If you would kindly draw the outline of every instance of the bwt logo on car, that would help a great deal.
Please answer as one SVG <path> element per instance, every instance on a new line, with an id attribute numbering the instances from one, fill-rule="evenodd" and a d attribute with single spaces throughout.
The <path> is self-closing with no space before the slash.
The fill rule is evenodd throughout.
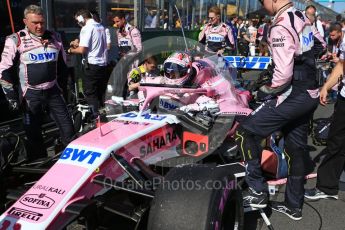
<path id="1" fill-rule="evenodd" d="M 173 104 L 173 103 L 166 101 L 165 101 L 162 99 L 160 99 L 159 103 L 161 108 L 164 108 L 169 110 L 173 110 L 177 108 L 178 106 Z"/>
<path id="2" fill-rule="evenodd" d="M 163 116 L 147 114 L 143 114 L 142 116 L 141 114 L 141 118 L 145 120 L 162 121 L 168 116 Z M 128 118 L 126 119 L 131 118 L 136 118 L 139 116 L 135 113 L 129 112 L 129 113 L 121 115 L 121 117 Z"/>
<path id="3" fill-rule="evenodd" d="M 86 159 L 88 164 L 93 164 L 96 159 L 101 156 L 101 153 L 92 151 L 80 150 L 81 149 L 66 148 L 62 154 L 60 158 L 60 159 L 65 160 L 69 159 L 73 161 L 84 162 Z"/>
<path id="4" fill-rule="evenodd" d="M 31 61 L 42 61 L 55 60 L 56 58 L 56 54 L 57 56 L 56 52 L 52 52 L 48 53 L 43 53 L 37 54 L 29 53 L 29 57 Z"/>
<path id="5" fill-rule="evenodd" d="M 226 56 L 223 58 L 227 61 L 226 62 L 230 63 L 235 67 L 239 68 L 252 69 L 267 69 L 268 66 L 271 62 L 271 58 L 269 57 L 250 57 L 232 56 Z"/>
<path id="6" fill-rule="evenodd" d="M 39 194 L 27 194 L 22 197 L 19 202 L 25 206 L 33 208 L 42 209 L 48 209 L 52 207 L 55 202 L 53 199 L 47 196 L 43 193 Z"/>

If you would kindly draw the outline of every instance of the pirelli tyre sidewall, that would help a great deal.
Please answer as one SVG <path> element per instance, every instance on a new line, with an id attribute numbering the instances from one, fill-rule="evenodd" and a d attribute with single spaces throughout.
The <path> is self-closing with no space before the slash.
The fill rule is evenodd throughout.
<path id="1" fill-rule="evenodd" d="M 236 181 L 229 168 L 204 165 L 188 165 L 181 167 L 175 167 L 167 173 L 164 180 L 159 187 L 151 204 L 151 208 L 149 214 L 148 229 L 153 230 L 170 230 L 179 229 L 190 230 L 243 229 L 243 205 L 241 191 L 237 189 Z"/>

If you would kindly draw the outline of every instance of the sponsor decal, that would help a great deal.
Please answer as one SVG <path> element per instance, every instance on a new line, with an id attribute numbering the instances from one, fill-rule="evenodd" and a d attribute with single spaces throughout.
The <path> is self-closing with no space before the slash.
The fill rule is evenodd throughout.
<path id="1" fill-rule="evenodd" d="M 120 41 L 120 46 L 128 46 L 129 44 L 128 43 L 130 42 L 126 41 Z"/>
<path id="2" fill-rule="evenodd" d="M 284 47 L 284 43 L 276 43 L 271 46 L 275 47 Z"/>
<path id="3" fill-rule="evenodd" d="M 57 56 L 56 52 L 51 52 L 47 53 L 41 53 L 37 54 L 29 53 L 29 57 L 31 61 L 42 61 L 55 60 L 56 58 L 56 54 Z"/>
<path id="4" fill-rule="evenodd" d="M 226 62 L 230 63 L 235 66 L 234 67 L 238 68 L 255 69 L 267 69 L 267 68 L 271 61 L 271 58 L 269 57 L 252 57 L 232 56 L 226 56 L 223 58 L 227 61 Z"/>
<path id="5" fill-rule="evenodd" d="M 177 139 L 177 135 L 175 131 L 171 131 L 173 132 L 169 132 L 164 135 L 156 136 L 151 139 L 152 140 L 140 147 L 140 157 L 142 157 L 142 158 L 170 144 L 171 143 L 172 143 Z"/>
<path id="6" fill-rule="evenodd" d="M 95 160 L 101 156 L 101 153 L 92 151 L 88 151 L 81 149 L 66 148 L 60 157 L 60 159 L 65 160 L 69 159 L 69 160 L 73 161 L 84 162 L 86 161 L 90 165 L 94 163 Z"/>
<path id="7" fill-rule="evenodd" d="M 123 47 L 130 46 L 132 45 L 132 41 L 126 38 L 123 38 L 119 40 L 119 46 L 125 46 Z"/>
<path id="8" fill-rule="evenodd" d="M 165 120 L 167 117 L 168 116 L 164 116 L 153 114 L 155 115 L 147 114 L 143 114 L 141 117 L 146 120 L 161 121 Z M 137 118 L 138 115 L 135 113 L 129 112 L 129 113 L 121 115 L 121 117 L 128 118 Z"/>
<path id="9" fill-rule="evenodd" d="M 54 193 L 61 195 L 63 195 L 65 192 L 65 190 L 56 188 L 50 186 L 40 185 L 34 185 L 32 188 L 32 189 L 43 190 L 47 192 Z"/>
<path id="10" fill-rule="evenodd" d="M 252 111 L 251 115 L 254 115 L 258 112 L 264 107 L 266 103 L 265 102 L 261 104 L 256 110 Z"/>
<path id="11" fill-rule="evenodd" d="M 220 35 L 216 35 L 212 34 L 208 36 L 208 41 L 215 42 L 222 42 L 224 39 L 224 37 Z"/>
<path id="12" fill-rule="evenodd" d="M 304 35 L 302 36 L 303 44 L 307 46 L 312 42 L 313 42 L 313 33 L 311 32 L 306 36 Z"/>
<path id="13" fill-rule="evenodd" d="M 19 201 L 19 202 L 25 206 L 33 208 L 42 209 L 48 209 L 52 207 L 52 206 L 55 202 L 53 199 L 47 196 L 43 193 L 39 194 L 27 194 L 22 197 Z"/>
<path id="14" fill-rule="evenodd" d="M 177 108 L 179 106 L 172 104 L 174 103 L 171 103 L 162 99 L 159 100 L 160 107 L 168 110 L 173 110 Z"/>
<path id="15" fill-rule="evenodd" d="M 8 212 L 9 215 L 13 215 L 18 217 L 23 218 L 34 221 L 39 221 L 39 220 L 43 215 L 43 214 L 27 210 L 22 209 L 20 208 L 12 207 Z"/>
<path id="16" fill-rule="evenodd" d="M 27 44 L 33 44 L 33 41 L 29 40 L 24 40 L 24 42 L 22 43 Z"/>
<path id="17" fill-rule="evenodd" d="M 280 38 L 272 38 L 272 42 L 274 43 L 275 42 L 281 43 L 285 41 L 286 40 L 285 36 L 281 36 Z"/>

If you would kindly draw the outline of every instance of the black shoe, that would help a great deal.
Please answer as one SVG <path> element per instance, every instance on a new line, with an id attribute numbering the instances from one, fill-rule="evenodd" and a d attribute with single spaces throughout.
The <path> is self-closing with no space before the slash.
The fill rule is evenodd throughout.
<path id="1" fill-rule="evenodd" d="M 321 191 L 315 187 L 316 188 L 310 189 L 306 189 L 305 192 L 304 196 L 308 199 L 312 200 L 325 199 L 333 199 L 338 200 L 338 195 L 329 195 Z"/>
<path id="2" fill-rule="evenodd" d="M 253 188 L 249 187 L 247 191 L 246 189 L 243 193 L 243 205 L 246 207 L 260 208 L 264 208 L 267 206 L 268 200 L 268 193 L 264 192 L 256 192 Z"/>
<path id="3" fill-rule="evenodd" d="M 284 202 L 271 201 L 270 204 L 270 205 L 273 211 L 274 209 L 275 211 L 280 212 L 286 215 L 292 219 L 295 220 L 301 220 L 302 218 L 302 209 L 296 208 L 291 208 L 287 206 Z"/>

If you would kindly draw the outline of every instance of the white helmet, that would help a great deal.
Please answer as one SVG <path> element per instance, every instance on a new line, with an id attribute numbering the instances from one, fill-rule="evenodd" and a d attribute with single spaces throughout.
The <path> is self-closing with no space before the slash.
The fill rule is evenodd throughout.
<path id="1" fill-rule="evenodd" d="M 163 65 L 164 71 L 164 80 L 165 84 L 176 85 L 183 85 L 189 80 L 191 71 L 191 65 L 192 63 L 190 55 L 185 52 L 177 51 L 170 55 L 165 61 Z"/>

